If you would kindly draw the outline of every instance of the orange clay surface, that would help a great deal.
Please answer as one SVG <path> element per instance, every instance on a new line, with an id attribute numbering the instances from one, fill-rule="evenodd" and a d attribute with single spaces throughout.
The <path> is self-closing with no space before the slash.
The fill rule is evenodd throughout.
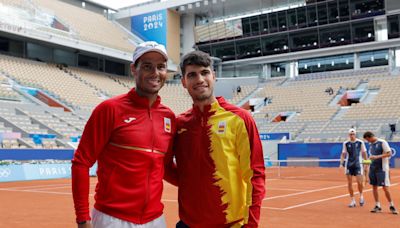
<path id="1" fill-rule="evenodd" d="M 260 227 L 396 227 L 400 227 L 400 215 L 393 215 L 389 213 L 388 204 L 381 189 L 379 190 L 383 213 L 373 214 L 368 211 L 374 206 L 370 185 L 366 187 L 364 195 L 366 202 L 365 207 L 348 208 L 349 199 L 343 170 L 336 168 L 310 168 L 304 169 L 289 168 L 286 170 L 282 170 L 281 177 L 277 176 L 276 170 L 267 170 L 267 194 L 262 204 Z M 41 227 L 76 227 L 71 191 L 71 179 L 59 179 L 57 180 L 47 180 L 0 183 L 0 227 L 26 228 Z M 177 189 L 166 183 L 163 198 L 165 209 L 164 213 L 166 217 L 168 227 L 175 227 L 178 217 Z M 391 169 L 391 194 L 396 205 L 400 208 L 400 169 Z M 91 189 L 92 193 L 96 182 L 96 178 L 91 178 Z M 93 203 L 93 194 L 91 194 L 91 206 Z M 285 177 L 285 172 L 290 174 Z M 354 190 L 358 189 L 354 184 Z M 357 203 L 359 197 L 356 195 Z"/>

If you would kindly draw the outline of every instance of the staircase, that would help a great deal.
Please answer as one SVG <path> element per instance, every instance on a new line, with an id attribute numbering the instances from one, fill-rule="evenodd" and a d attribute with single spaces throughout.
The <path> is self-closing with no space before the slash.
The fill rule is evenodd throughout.
<path id="1" fill-rule="evenodd" d="M 372 102 L 379 93 L 379 91 L 377 90 L 370 90 L 370 92 L 369 90 L 364 98 L 363 97 L 362 103 L 367 104 L 373 103 Z"/>
<path id="2" fill-rule="evenodd" d="M 342 119 L 342 118 L 351 107 L 352 106 L 349 106 L 345 107 L 341 107 L 339 111 L 332 117 L 332 120 L 338 120 Z"/>

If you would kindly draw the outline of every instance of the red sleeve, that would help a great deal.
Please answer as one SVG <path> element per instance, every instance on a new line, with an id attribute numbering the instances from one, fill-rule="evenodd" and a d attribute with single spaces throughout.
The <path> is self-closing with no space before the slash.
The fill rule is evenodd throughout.
<path id="1" fill-rule="evenodd" d="M 113 111 L 109 102 L 105 101 L 95 108 L 85 127 L 81 140 L 72 160 L 72 188 L 73 198 L 76 216 L 76 221 L 86 221 L 90 220 L 89 205 L 89 169 L 96 161 L 100 153 L 108 142 L 113 128 Z"/>
<path id="2" fill-rule="evenodd" d="M 174 153 L 172 149 L 170 149 L 167 153 L 164 159 L 164 168 L 165 166 L 164 180 L 175 186 L 178 186 L 178 177 L 176 164 L 175 164 L 173 159 L 174 157 Z"/>
<path id="3" fill-rule="evenodd" d="M 171 140 L 167 154 L 165 155 L 164 162 L 164 166 L 165 170 L 164 175 L 164 180 L 175 186 L 178 186 L 178 177 L 177 168 L 175 163 L 173 159 L 175 154 L 174 151 L 174 141 L 176 140 L 172 139 L 174 140 Z M 176 134 L 176 128 L 177 130 L 176 123 L 174 128 L 173 126 L 174 137 L 175 139 Z M 177 121 L 174 122 L 177 123 Z"/>
<path id="4" fill-rule="evenodd" d="M 253 173 L 251 180 L 252 189 L 251 198 L 252 200 L 250 205 L 249 210 L 248 220 L 244 227 L 258 227 L 260 216 L 261 205 L 265 195 L 265 169 L 263 153 L 262 145 L 260 140 L 258 131 L 255 123 L 251 116 L 247 115 L 245 119 L 245 122 L 249 140 L 251 153 L 250 156 L 250 166 Z"/>

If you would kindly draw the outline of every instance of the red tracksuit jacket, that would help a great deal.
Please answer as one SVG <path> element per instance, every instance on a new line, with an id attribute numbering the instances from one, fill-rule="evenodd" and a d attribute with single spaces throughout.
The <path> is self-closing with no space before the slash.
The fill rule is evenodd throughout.
<path id="1" fill-rule="evenodd" d="M 257 227 L 259 222 L 261 205 L 265 192 L 265 172 L 262 147 L 254 120 L 248 112 L 226 102 L 222 97 L 218 97 L 216 102 L 209 106 L 202 112 L 196 107 L 180 115 L 177 119 L 177 132 L 174 143 L 174 152 L 176 157 L 177 173 L 173 166 L 172 158 L 168 156 L 168 162 L 165 179 L 170 182 L 178 185 L 179 209 L 179 215 L 182 221 L 190 227 L 195 228 L 252 227 Z"/>
<path id="2" fill-rule="evenodd" d="M 163 187 L 162 181 L 164 173 L 164 156 L 172 147 L 172 141 L 175 129 L 175 114 L 168 108 L 160 104 L 159 96 L 150 109 L 148 99 L 138 96 L 133 88 L 129 93 L 106 100 L 96 107 L 86 125 L 79 145 L 72 161 L 72 189 L 77 221 L 90 220 L 88 199 L 89 193 L 89 179 L 88 172 L 90 167 L 97 161 L 98 165 L 97 175 L 98 179 L 96 190 L 94 207 L 98 210 L 114 217 L 137 224 L 143 224 L 151 221 L 162 215 L 163 209 L 161 198 Z"/>

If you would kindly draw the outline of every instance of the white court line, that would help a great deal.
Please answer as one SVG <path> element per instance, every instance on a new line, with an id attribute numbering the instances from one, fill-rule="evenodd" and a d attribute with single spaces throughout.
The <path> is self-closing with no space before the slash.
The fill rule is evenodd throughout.
<path id="1" fill-rule="evenodd" d="M 293 179 L 297 178 L 310 177 L 320 176 L 324 176 L 326 174 L 309 174 L 311 175 L 296 176 L 286 177 L 282 179 Z"/>
<path id="2" fill-rule="evenodd" d="M 289 177 L 275 178 L 270 179 L 266 178 L 266 183 L 268 183 L 270 181 L 283 180 L 292 179 L 301 178 L 310 177 L 323 176 L 327 174 L 310 174 L 310 175 L 294 176 Z"/>
<path id="3" fill-rule="evenodd" d="M 67 185 L 58 187 L 54 187 L 42 188 L 35 188 L 29 190 L 46 190 L 57 189 L 68 188 L 72 188 L 71 184 Z M 95 184 L 90 184 L 90 187 L 94 187 L 97 185 Z"/>
<path id="4" fill-rule="evenodd" d="M 64 185 L 58 184 L 60 185 L 48 185 L 32 186 L 16 187 L 2 188 L 3 189 L 25 190 L 47 190 L 54 189 L 67 188 L 71 188 L 71 184 L 62 184 Z M 95 187 L 97 185 L 95 184 L 90 184 L 91 187 Z"/>
<path id="5" fill-rule="evenodd" d="M 29 190 L 11 189 L 4 188 L 0 188 L 0 191 L 4 191 L 21 192 L 38 193 L 52 194 L 63 195 L 72 195 L 72 193 L 70 192 L 59 192 L 47 191 Z M 160 199 L 164 202 L 178 202 L 178 200 L 172 199 Z M 89 194 L 89 196 L 94 196 L 94 194 Z"/>
<path id="6" fill-rule="evenodd" d="M 61 186 L 72 185 L 70 184 L 47 184 L 49 185 L 44 185 L 24 186 L 8 187 L 6 188 L 9 189 L 24 189 L 35 188 L 46 187 L 57 186 Z"/>
<path id="7" fill-rule="evenodd" d="M 273 197 L 263 199 L 265 200 L 273 198 L 278 198 L 290 196 L 304 194 L 309 193 L 311 191 L 311 192 L 315 192 L 315 190 L 310 190 L 308 191 L 304 191 L 302 192 L 289 194 L 285 195 L 281 195 Z M 340 187 L 347 186 L 347 184 L 345 185 L 335 186 L 327 188 L 319 189 L 317 189 L 317 191 L 321 191 L 329 189 L 337 188 Z M 282 208 L 268 207 L 260 207 L 265 209 L 280 210 L 287 210 L 286 208 Z M 352 184 L 354 185 L 357 183 Z M 346 195 L 348 195 L 347 193 Z"/>
<path id="8" fill-rule="evenodd" d="M 281 180 L 283 179 L 279 179 L 273 178 L 275 179 L 270 179 L 266 178 L 266 183 L 267 183 L 271 181 L 274 181 Z"/>
<path id="9" fill-rule="evenodd" d="M 266 189 L 268 192 L 268 190 L 272 190 L 285 191 L 295 191 L 299 192 L 306 191 L 306 189 L 297 189 L 283 188 L 268 188 L 268 185 Z"/>
<path id="10" fill-rule="evenodd" d="M 331 200 L 340 198 L 347 197 L 349 196 L 348 192 L 347 194 L 345 194 L 333 197 L 322 199 L 305 203 L 292 206 L 281 209 L 284 210 L 288 210 L 292 209 L 309 205 L 314 204 Z M 368 190 L 364 190 L 363 193 L 372 191 L 372 189 L 366 189 Z M 398 183 L 394 184 L 390 185 L 392 186 L 396 186 L 400 184 Z M 360 193 L 356 192 L 355 195 L 359 194 Z"/>
<path id="11" fill-rule="evenodd" d="M 268 207 L 260 207 L 263 209 L 277 210 L 284 210 L 284 208 Z"/>
<path id="12" fill-rule="evenodd" d="M 4 191 L 21 192 L 38 193 L 54 194 L 65 195 L 72 195 L 72 193 L 70 192 L 58 192 L 48 191 L 32 190 L 13 189 L 1 188 L 0 187 L 0 191 Z M 93 194 L 89 194 L 89 196 L 93 196 Z"/>
<path id="13" fill-rule="evenodd" d="M 264 201 L 271 200 L 273 199 L 287 197 L 299 195 L 311 193 L 316 192 L 327 190 L 338 188 L 344 187 L 348 185 L 346 184 L 342 185 L 340 185 L 329 187 L 317 189 L 310 190 L 301 192 L 288 194 L 284 195 L 280 195 L 272 197 L 267 197 L 262 200 Z M 392 179 L 396 179 L 400 177 L 400 176 L 395 176 L 390 178 L 392 181 Z M 353 185 L 356 184 L 355 182 Z"/>
<path id="14" fill-rule="evenodd" d="M 263 199 L 265 201 L 274 199 L 287 197 L 299 195 L 311 193 L 321 191 L 328 190 L 332 189 L 339 188 L 347 186 L 347 184 L 343 185 L 340 185 L 323 188 L 310 190 L 294 193 L 284 195 L 280 195 L 272 197 L 267 197 Z"/>
<path id="15" fill-rule="evenodd" d="M 281 210 L 287 210 L 304 206 L 317 203 L 324 202 L 330 200 L 344 197 L 348 196 L 348 192 L 347 194 L 342 195 L 328 198 L 314 201 L 306 203 L 296 205 L 284 208 L 265 207 L 261 207 L 266 209 Z M 284 195 L 267 198 L 263 199 L 265 200 L 273 198 L 280 198 L 282 197 L 296 195 L 309 193 L 311 191 L 304 191 L 306 192 L 302 192 Z M 395 176 L 390 178 L 391 180 L 400 178 L 400 176 Z M 367 189 L 369 190 L 365 190 L 362 192 L 369 192 L 373 190 L 371 189 Z M 390 185 L 392 186 L 396 186 L 400 184 L 398 183 L 394 184 Z M 337 187 L 339 186 L 334 186 L 330 188 L 333 188 Z M 356 185 L 358 183 L 353 183 L 353 185 Z M 318 191 L 322 191 L 321 189 L 317 189 Z M 356 192 L 355 195 L 359 194 L 360 193 Z M 325 188 L 323 189 L 328 190 L 329 188 Z M 347 186 L 347 184 L 345 185 L 341 185 L 343 186 Z"/>

